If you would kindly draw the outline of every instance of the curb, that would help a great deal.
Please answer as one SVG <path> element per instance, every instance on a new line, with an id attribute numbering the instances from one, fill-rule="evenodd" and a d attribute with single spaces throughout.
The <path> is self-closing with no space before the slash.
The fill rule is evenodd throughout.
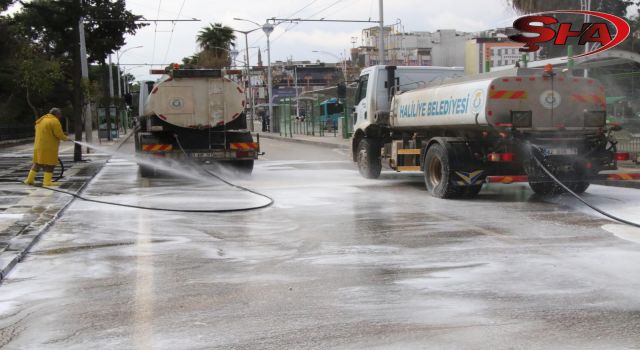
<path id="1" fill-rule="evenodd" d="M 602 181 L 593 181 L 592 184 L 596 185 L 609 186 L 614 187 L 627 188 L 640 189 L 640 181 L 629 180 L 629 181 L 604 180 Z"/>
<path id="2" fill-rule="evenodd" d="M 266 134 L 255 133 L 254 136 L 259 135 L 260 138 L 264 138 L 276 140 L 289 142 L 306 144 L 335 149 L 342 149 L 349 150 L 352 148 L 348 145 L 340 144 L 321 141 L 291 138 Z"/>
<path id="3" fill-rule="evenodd" d="M 48 232 L 53 225 L 64 213 L 72 203 L 76 200 L 76 196 L 72 196 L 52 217 L 39 227 L 31 227 L 33 222 L 27 227 L 24 229 L 24 233 L 19 236 L 15 236 L 12 240 L 18 238 L 18 244 L 20 244 L 19 240 L 29 240 L 22 248 L 13 251 L 17 253 L 10 259 L 6 265 L 0 268 L 0 285 L 2 284 L 8 275 L 18 263 L 22 261 L 30 252 L 33 247 L 38 243 L 43 235 Z M 74 193 L 77 194 L 81 194 L 84 190 L 102 170 L 105 165 L 111 157 L 110 155 L 106 160 Z M 134 133 L 130 133 L 127 137 L 123 138 L 118 148 L 128 140 Z"/>
<path id="4" fill-rule="evenodd" d="M 33 136 L 29 138 L 15 139 L 10 140 L 6 140 L 0 141 L 0 148 L 9 147 L 23 144 L 30 143 L 34 141 L 34 140 Z"/>

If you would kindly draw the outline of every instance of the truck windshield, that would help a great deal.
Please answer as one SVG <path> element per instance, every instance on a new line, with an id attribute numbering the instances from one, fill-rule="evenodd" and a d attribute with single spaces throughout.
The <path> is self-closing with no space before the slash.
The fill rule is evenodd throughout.
<path id="1" fill-rule="evenodd" d="M 354 105 L 358 105 L 363 98 L 365 98 L 368 84 L 368 80 L 369 74 L 360 76 L 356 93 L 355 97 L 355 101 Z"/>

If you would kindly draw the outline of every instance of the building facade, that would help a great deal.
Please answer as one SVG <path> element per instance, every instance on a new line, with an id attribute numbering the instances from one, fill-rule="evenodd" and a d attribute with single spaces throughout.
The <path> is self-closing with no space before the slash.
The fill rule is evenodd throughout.
<path id="1" fill-rule="evenodd" d="M 385 63 L 395 65 L 430 66 L 464 66 L 465 42 L 475 36 L 471 33 L 462 32 L 451 29 L 438 30 L 434 32 L 419 31 L 413 32 L 404 32 L 399 25 L 384 27 Z M 351 49 L 352 59 L 359 67 L 364 67 L 378 64 L 378 43 L 380 30 L 377 26 L 363 30 L 362 35 L 362 46 Z"/>
<path id="2" fill-rule="evenodd" d="M 464 66 L 466 75 L 476 74 L 488 72 L 497 67 L 511 66 L 515 67 L 516 63 L 522 66 L 523 55 L 525 55 L 527 61 L 538 60 L 538 52 L 527 53 L 523 53 L 519 51 L 523 44 L 512 41 L 505 35 L 499 34 L 499 35 L 487 37 L 477 37 L 466 42 L 464 55 L 465 61 Z"/>

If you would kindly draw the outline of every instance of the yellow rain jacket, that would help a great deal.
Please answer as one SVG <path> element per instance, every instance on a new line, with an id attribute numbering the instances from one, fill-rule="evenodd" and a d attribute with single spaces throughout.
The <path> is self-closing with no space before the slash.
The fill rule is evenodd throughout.
<path id="1" fill-rule="evenodd" d="M 39 118 L 35 123 L 35 140 L 33 158 L 34 163 L 42 165 L 58 165 L 58 150 L 60 141 L 67 141 L 67 136 L 63 133 L 61 125 L 57 117 L 51 114 L 47 114 Z"/>

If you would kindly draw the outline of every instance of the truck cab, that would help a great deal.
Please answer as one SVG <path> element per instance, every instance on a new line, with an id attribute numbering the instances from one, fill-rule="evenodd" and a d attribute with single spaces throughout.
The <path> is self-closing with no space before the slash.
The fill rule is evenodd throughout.
<path id="1" fill-rule="evenodd" d="M 379 129 L 374 125 L 388 124 L 390 108 L 390 101 L 393 94 L 424 87 L 432 83 L 440 82 L 446 78 L 460 77 L 464 75 L 464 68 L 460 67 L 403 66 L 394 67 L 394 66 L 377 65 L 365 68 L 361 71 L 358 81 L 354 104 L 354 135 L 352 139 L 352 150 L 357 149 L 360 140 L 370 132 L 377 133 Z M 395 72 L 392 78 L 389 73 L 391 69 Z M 393 79 L 393 83 L 389 83 L 389 79 Z M 356 156 L 354 151 L 354 162 Z"/>

